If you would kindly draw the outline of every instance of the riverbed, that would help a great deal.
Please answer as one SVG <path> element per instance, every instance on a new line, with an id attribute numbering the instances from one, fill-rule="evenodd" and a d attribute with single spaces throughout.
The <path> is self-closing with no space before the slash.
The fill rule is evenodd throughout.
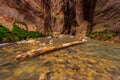
<path id="1" fill-rule="evenodd" d="M 17 55 L 26 53 L 27 51 L 36 50 L 43 46 L 49 47 L 50 46 L 56 46 L 61 44 L 79 40 L 80 39 L 72 38 L 51 38 L 49 39 L 44 38 L 40 39 L 35 39 L 30 42 L 18 43 L 20 44 L 15 43 L 10 45 L 4 46 L 0 48 L 0 80 L 120 80 L 120 44 L 116 44 L 105 42 L 98 41 L 94 40 L 89 40 L 88 42 L 81 44 L 73 46 L 67 48 L 52 52 L 42 55 L 32 58 L 28 58 L 24 60 L 19 61 L 15 58 Z"/>

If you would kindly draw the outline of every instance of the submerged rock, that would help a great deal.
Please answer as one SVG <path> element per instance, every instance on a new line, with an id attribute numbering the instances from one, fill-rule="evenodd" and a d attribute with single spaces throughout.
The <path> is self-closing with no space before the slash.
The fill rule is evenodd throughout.
<path id="1" fill-rule="evenodd" d="M 13 64 L 10 62 L 3 62 L 5 63 L 0 63 L 0 67 L 3 67 L 8 66 Z"/>

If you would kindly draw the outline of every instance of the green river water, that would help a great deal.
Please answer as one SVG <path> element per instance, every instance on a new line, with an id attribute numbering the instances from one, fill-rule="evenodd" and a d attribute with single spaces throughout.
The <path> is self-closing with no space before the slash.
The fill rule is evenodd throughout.
<path id="1" fill-rule="evenodd" d="M 116 44 L 104 42 L 97 41 L 91 40 L 86 43 L 73 46 L 63 49 L 57 51 L 42 55 L 39 56 L 34 58 L 29 58 L 21 61 L 17 61 L 15 58 L 18 54 L 22 54 L 30 50 L 36 49 L 40 48 L 43 43 L 45 47 L 54 45 L 55 46 L 63 43 L 70 42 L 78 40 L 79 39 L 67 38 L 61 39 L 57 38 L 55 40 L 54 38 L 52 44 L 49 44 L 49 43 L 51 39 L 37 39 L 33 42 L 32 43 L 28 43 L 14 44 L 6 46 L 0 48 L 0 80 L 120 80 L 120 44 Z"/>

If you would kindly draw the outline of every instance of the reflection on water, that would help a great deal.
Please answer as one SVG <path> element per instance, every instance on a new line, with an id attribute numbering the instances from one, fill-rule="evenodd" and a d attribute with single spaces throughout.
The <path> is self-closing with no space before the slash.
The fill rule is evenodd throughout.
<path id="1" fill-rule="evenodd" d="M 69 42 L 77 40 L 78 39 L 72 39 L 66 38 L 64 39 L 53 39 L 53 43 L 51 44 L 49 44 L 50 39 L 38 39 L 33 42 L 29 43 L 24 43 L 11 45 L 0 48 L 0 80 L 120 80 L 120 45 L 103 42 L 96 41 L 92 41 L 92 40 L 84 44 L 81 44 L 74 46 L 61 50 L 47 54 L 39 56 L 40 57 L 30 58 L 23 61 L 19 61 L 15 60 L 15 57 L 16 55 L 24 53 L 30 50 L 37 49 L 41 47 L 44 42 L 44 46 L 48 46 L 57 45 L 67 42 Z"/>

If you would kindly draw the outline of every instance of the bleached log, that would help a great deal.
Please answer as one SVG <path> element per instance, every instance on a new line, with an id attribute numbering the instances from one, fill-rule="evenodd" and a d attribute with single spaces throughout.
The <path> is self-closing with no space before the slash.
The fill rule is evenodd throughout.
<path id="1" fill-rule="evenodd" d="M 79 44 L 87 42 L 88 41 L 73 41 L 75 42 L 65 43 L 64 44 L 57 46 L 48 47 L 41 49 L 29 51 L 23 54 L 17 55 L 16 58 L 18 60 L 22 60 L 26 58 L 38 56 L 42 54 L 54 51 L 68 47 Z"/>

